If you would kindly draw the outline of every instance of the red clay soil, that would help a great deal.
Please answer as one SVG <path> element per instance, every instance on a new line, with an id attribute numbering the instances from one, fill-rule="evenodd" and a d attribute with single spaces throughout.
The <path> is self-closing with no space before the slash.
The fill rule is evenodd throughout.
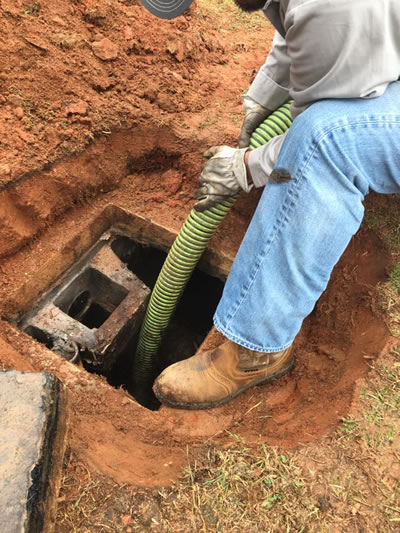
<path id="1" fill-rule="evenodd" d="M 145 241 L 153 239 L 166 249 L 191 207 L 190 201 L 200 169 L 202 152 L 208 145 L 236 142 L 241 114 L 240 94 L 265 56 L 273 33 L 265 21 L 251 29 L 241 26 L 224 39 L 219 14 L 194 6 L 186 15 L 173 22 L 158 21 L 133 1 L 85 1 L 74 3 L 59 0 L 41 4 L 30 0 L 4 0 L 1 5 L 0 96 L 0 301 L 0 367 L 53 372 L 67 385 L 71 405 L 70 447 L 92 470 L 104 472 L 119 482 L 150 486 L 171 484 L 184 464 L 208 438 L 224 442 L 228 431 L 249 439 L 290 448 L 315 440 L 333 429 L 350 408 L 357 379 L 368 372 L 368 362 L 379 355 L 391 338 L 374 304 L 377 284 L 386 279 L 392 258 L 383 244 L 370 230 L 364 229 L 354 238 L 334 273 L 329 287 L 304 325 L 296 342 L 297 364 L 293 373 L 274 384 L 249 390 L 226 406 L 198 413 L 163 408 L 154 413 L 138 405 L 125 391 L 111 388 L 105 380 L 67 362 L 18 330 L 12 323 L 110 224 L 128 228 Z M 228 270 L 260 194 L 256 192 L 239 200 L 211 243 L 205 268 L 223 275 Z M 211 347 L 221 340 L 214 331 L 204 344 Z"/>
<path id="2" fill-rule="evenodd" d="M 35 0 L 5 0 L 1 5 L 0 102 L 0 258 L 10 254 L 43 230 L 71 206 L 116 188 L 132 168 L 156 169 L 158 160 L 170 161 L 191 153 L 199 154 L 211 143 L 232 142 L 237 134 L 237 125 L 231 121 L 240 115 L 240 95 L 247 86 L 256 66 L 261 64 L 271 42 L 272 31 L 263 20 L 263 46 L 256 47 L 257 31 L 249 38 L 238 30 L 233 42 L 222 44 L 219 33 L 220 16 L 193 6 L 185 16 L 171 22 L 158 20 L 142 8 L 137 0 L 68 2 L 61 0 L 41 3 Z M 193 160 L 189 155 L 187 164 L 195 181 L 201 157 Z M 123 151 L 113 153 L 121 135 L 125 137 Z M 163 201 L 167 183 L 159 196 L 153 200 Z M 210 133 L 209 125 L 215 125 L 214 137 Z"/>

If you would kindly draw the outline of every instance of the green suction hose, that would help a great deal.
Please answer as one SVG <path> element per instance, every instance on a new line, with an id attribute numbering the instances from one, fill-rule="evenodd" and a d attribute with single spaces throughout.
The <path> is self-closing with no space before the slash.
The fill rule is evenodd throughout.
<path id="1" fill-rule="evenodd" d="M 135 358 L 134 381 L 135 379 L 136 398 L 140 401 L 146 398 L 148 389 L 153 378 L 153 360 L 158 351 L 164 335 L 180 297 L 210 239 L 236 200 L 236 196 L 201 213 L 192 209 L 173 244 L 162 268 L 152 292 L 140 333 Z M 252 134 L 249 148 L 254 149 L 267 143 L 272 137 L 285 133 L 291 125 L 290 101 L 268 117 Z"/>

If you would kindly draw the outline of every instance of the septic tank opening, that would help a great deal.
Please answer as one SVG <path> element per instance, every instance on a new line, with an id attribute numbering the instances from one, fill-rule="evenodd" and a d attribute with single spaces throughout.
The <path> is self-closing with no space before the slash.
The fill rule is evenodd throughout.
<path id="1" fill-rule="evenodd" d="M 128 292 L 125 288 L 119 285 L 94 268 L 86 268 L 54 302 L 56 306 L 73 318 L 91 329 L 100 327 L 123 300 L 127 296 Z"/>
<path id="2" fill-rule="evenodd" d="M 223 282 L 196 269 L 190 279 L 181 298 L 156 358 L 154 372 L 154 378 L 165 368 L 175 362 L 188 358 L 194 354 L 207 335 L 213 324 L 213 316 L 223 291 Z M 156 247 L 139 244 L 126 237 L 119 237 L 113 241 L 111 247 L 114 252 L 127 266 L 130 270 L 152 289 L 154 286 L 167 254 Z M 135 397 L 135 393 L 132 373 L 132 363 L 136 348 L 137 340 L 137 335 L 120 356 L 114 367 L 106 377 L 109 383 L 116 388 L 122 387 Z M 150 398 L 145 407 L 153 410 L 159 408 L 159 403 L 150 390 Z"/>

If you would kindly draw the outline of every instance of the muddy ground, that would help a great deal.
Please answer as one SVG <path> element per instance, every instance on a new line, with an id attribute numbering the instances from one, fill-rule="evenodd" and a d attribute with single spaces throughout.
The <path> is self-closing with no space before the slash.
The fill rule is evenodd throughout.
<path id="1" fill-rule="evenodd" d="M 381 290 L 397 262 L 399 238 L 386 238 L 398 224 L 393 218 L 385 222 L 382 212 L 398 213 L 398 198 L 370 197 L 367 202 L 367 222 L 354 238 L 334 272 L 328 288 L 307 320 L 296 341 L 297 365 L 292 374 L 272 385 L 249 390 L 226 406 L 202 412 L 175 411 L 164 407 L 153 412 L 137 404 L 125 389 L 111 387 L 105 378 L 65 361 L 20 331 L 15 323 L 80 256 L 109 228 L 129 234 L 138 241 L 167 251 L 188 213 L 202 161 L 201 153 L 211 144 L 236 144 L 242 114 L 240 97 L 268 52 L 274 32 L 261 15 L 243 16 L 226 1 L 198 2 L 183 16 L 172 22 L 156 20 L 134 0 L 58 2 L 5 0 L 1 3 L 0 98 L 0 316 L 0 367 L 53 372 L 67 385 L 70 401 L 70 438 L 56 531 L 144 531 L 155 528 L 164 531 L 224 530 L 223 516 L 195 522 L 196 504 L 185 501 L 175 514 L 160 499 L 160 487 L 173 487 L 176 495 L 186 487 L 182 472 L 188 465 L 205 464 L 219 450 L 236 450 L 238 438 L 243 448 L 267 445 L 284 457 L 297 456 L 300 468 L 309 473 L 322 458 L 329 472 L 339 468 L 341 444 L 335 441 L 339 426 L 361 410 L 359 396 L 375 363 L 393 365 L 393 349 L 398 344 L 390 321 L 396 301 L 387 306 Z M 233 530 L 278 531 L 396 531 L 396 511 L 389 517 L 368 498 L 367 512 L 331 501 L 326 509 L 332 520 L 321 529 L 321 515 L 311 512 L 287 530 L 255 517 L 255 522 Z M 224 280 L 261 192 L 256 191 L 238 201 L 212 240 L 200 266 L 204 272 Z M 388 463 L 378 469 L 396 493 L 400 471 L 392 466 L 399 457 L 397 449 L 385 451 Z M 212 330 L 204 342 L 208 347 L 221 341 L 218 334 Z M 107 514 L 106 501 L 121 502 Z M 364 479 L 363 492 L 374 491 Z M 379 479 L 374 469 L 371 485 Z M 318 461 L 310 466 L 310 455 Z"/>

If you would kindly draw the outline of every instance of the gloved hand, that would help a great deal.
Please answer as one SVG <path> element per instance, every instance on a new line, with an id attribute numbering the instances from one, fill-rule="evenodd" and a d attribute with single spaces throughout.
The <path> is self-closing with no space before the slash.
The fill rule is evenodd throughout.
<path id="1" fill-rule="evenodd" d="M 245 117 L 242 126 L 239 138 L 239 147 L 242 148 L 248 147 L 250 143 L 250 137 L 253 132 L 272 112 L 272 111 L 257 103 L 248 96 L 243 96 L 243 105 L 245 113 Z"/>
<path id="2" fill-rule="evenodd" d="M 244 155 L 248 148 L 238 149 L 223 145 L 212 147 L 205 152 L 204 156 L 210 159 L 203 166 L 199 181 L 199 187 L 195 192 L 194 197 L 198 200 L 194 207 L 197 211 L 203 211 L 237 194 L 241 189 L 248 192 L 252 189 L 253 185 L 248 184 L 246 166 L 244 160 Z"/>

